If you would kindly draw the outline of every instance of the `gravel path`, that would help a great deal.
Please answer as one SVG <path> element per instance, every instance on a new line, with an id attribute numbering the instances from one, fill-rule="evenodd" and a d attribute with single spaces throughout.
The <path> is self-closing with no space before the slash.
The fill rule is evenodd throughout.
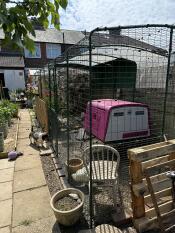
<path id="1" fill-rule="evenodd" d="M 59 179 L 52 160 L 51 156 L 42 156 L 40 157 L 41 159 L 42 165 L 46 181 L 47 181 L 48 189 L 49 187 L 50 195 L 53 196 L 57 191 L 61 190 L 60 180 Z"/>

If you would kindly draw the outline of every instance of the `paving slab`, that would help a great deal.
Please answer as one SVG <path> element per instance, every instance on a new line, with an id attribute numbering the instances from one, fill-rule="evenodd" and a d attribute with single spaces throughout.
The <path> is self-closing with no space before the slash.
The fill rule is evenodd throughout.
<path id="1" fill-rule="evenodd" d="M 29 137 L 29 133 L 24 133 L 26 134 L 22 133 L 20 134 L 18 134 L 18 140 L 24 139 L 28 139 Z"/>
<path id="2" fill-rule="evenodd" d="M 0 233 L 10 233 L 10 227 L 9 226 L 7 227 L 0 228 Z"/>
<path id="3" fill-rule="evenodd" d="M 36 154 L 36 152 L 32 154 L 33 153 L 31 153 L 27 155 L 26 154 L 18 158 L 15 165 L 15 171 L 23 170 L 28 169 L 34 168 L 37 167 L 42 167 L 41 162 L 39 155 L 40 154 Z"/>
<path id="4" fill-rule="evenodd" d="M 6 159 L 0 159 L 0 169 L 13 168 L 14 168 L 15 162 L 16 161 L 8 161 L 7 157 Z"/>
<path id="5" fill-rule="evenodd" d="M 10 168 L 6 169 L 1 169 L 0 172 L 0 183 L 3 182 L 12 181 L 13 179 L 14 168 Z"/>
<path id="6" fill-rule="evenodd" d="M 46 181 L 41 167 L 38 167 L 30 169 L 22 170 L 15 172 L 14 177 L 14 181 L 13 190 L 14 192 L 18 192 L 24 190 L 39 187 L 45 185 L 46 185 Z"/>
<path id="7" fill-rule="evenodd" d="M 4 227 L 10 225 L 11 223 L 12 207 L 12 199 L 8 199 L 10 200 L 0 201 L 0 227 Z"/>
<path id="8" fill-rule="evenodd" d="M 8 182 L 0 183 L 0 201 L 8 199 L 11 199 L 12 197 L 12 181 Z"/>
<path id="9" fill-rule="evenodd" d="M 58 225 L 54 216 L 51 217 L 42 219 L 35 222 L 29 222 L 29 224 L 28 226 L 24 225 L 21 225 L 14 228 L 12 228 L 12 233 L 60 233 L 60 230 Z"/>
<path id="10" fill-rule="evenodd" d="M 13 210 L 13 219 L 12 226 L 14 227 L 19 225 L 23 222 L 27 220 L 30 221 L 35 221 L 52 216 L 53 212 L 50 206 L 50 197 L 48 189 L 48 187 L 44 186 L 45 187 L 37 188 L 32 190 L 28 190 L 20 192 L 14 193 Z"/>

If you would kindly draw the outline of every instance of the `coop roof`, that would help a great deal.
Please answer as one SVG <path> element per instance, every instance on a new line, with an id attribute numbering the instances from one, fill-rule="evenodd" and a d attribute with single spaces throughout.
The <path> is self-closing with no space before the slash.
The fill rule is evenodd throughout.
<path id="1" fill-rule="evenodd" d="M 111 62 L 117 59 L 123 59 L 132 61 L 136 62 L 137 66 L 137 67 L 141 68 L 148 67 L 155 67 L 166 66 L 167 64 L 168 58 L 165 56 L 160 55 L 155 53 L 140 49 L 129 47 L 121 46 L 117 46 L 113 47 L 107 46 L 109 47 L 104 47 L 96 48 L 92 50 L 92 66 L 96 66 L 105 63 Z M 82 53 L 79 55 L 70 59 L 69 64 L 82 66 L 86 67 L 89 66 L 89 51 Z"/>
<path id="2" fill-rule="evenodd" d="M 138 106 L 147 107 L 147 105 L 140 103 L 125 101 L 120 100 L 108 99 L 102 99 L 98 100 L 93 100 L 92 102 L 92 106 L 94 106 L 104 110 L 109 110 L 113 108 L 122 107 L 131 106 L 129 107 Z"/>

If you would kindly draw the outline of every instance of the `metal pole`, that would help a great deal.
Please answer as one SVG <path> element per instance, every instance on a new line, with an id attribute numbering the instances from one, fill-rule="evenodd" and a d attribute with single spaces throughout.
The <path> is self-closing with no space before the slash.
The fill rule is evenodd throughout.
<path id="1" fill-rule="evenodd" d="M 89 120 L 90 118 L 89 125 L 90 140 L 89 144 L 90 148 L 90 172 L 90 181 L 89 200 L 90 218 L 90 227 L 92 230 L 93 226 L 93 200 L 92 183 L 92 108 L 91 110 L 92 106 L 92 36 L 93 32 L 92 30 L 89 36 Z"/>
<path id="2" fill-rule="evenodd" d="M 172 48 L 173 31 L 173 27 L 171 27 L 170 31 L 170 35 L 169 50 L 168 58 L 167 69 L 166 79 L 165 90 L 164 104 L 163 115 L 162 130 L 162 135 L 164 134 L 165 126 L 166 111 L 167 103 L 168 86 L 169 82 L 169 77 L 170 67 L 170 63 Z"/>
<path id="3" fill-rule="evenodd" d="M 51 103 L 52 99 L 51 94 L 52 94 L 51 91 L 51 74 L 50 69 L 48 64 L 48 80 L 49 84 L 48 82 L 49 92 L 49 107 L 50 109 L 52 104 Z"/>
<path id="4" fill-rule="evenodd" d="M 54 73 L 54 106 L 56 114 L 58 113 L 58 89 L 57 91 L 58 87 L 57 82 L 56 70 L 56 66 L 54 61 L 54 71 L 53 69 Z"/>
<path id="5" fill-rule="evenodd" d="M 69 113 L 69 55 L 67 50 L 66 57 L 66 61 L 67 67 L 66 65 L 67 70 L 65 71 L 67 71 L 66 88 L 67 89 L 66 92 L 67 108 L 66 111 L 67 109 L 66 115 L 67 113 L 67 162 L 68 170 L 67 168 L 68 172 L 68 181 L 70 181 L 69 163 L 70 154 L 69 153 L 69 116 L 70 118 Z"/>

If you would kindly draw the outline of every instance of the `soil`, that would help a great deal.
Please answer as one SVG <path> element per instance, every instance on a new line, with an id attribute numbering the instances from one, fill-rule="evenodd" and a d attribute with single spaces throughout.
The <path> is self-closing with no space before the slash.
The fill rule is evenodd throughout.
<path id="1" fill-rule="evenodd" d="M 55 207 L 59 210 L 64 211 L 68 211 L 73 209 L 77 207 L 79 204 L 77 201 L 72 198 L 68 196 L 64 197 L 60 199 L 55 203 Z"/>

